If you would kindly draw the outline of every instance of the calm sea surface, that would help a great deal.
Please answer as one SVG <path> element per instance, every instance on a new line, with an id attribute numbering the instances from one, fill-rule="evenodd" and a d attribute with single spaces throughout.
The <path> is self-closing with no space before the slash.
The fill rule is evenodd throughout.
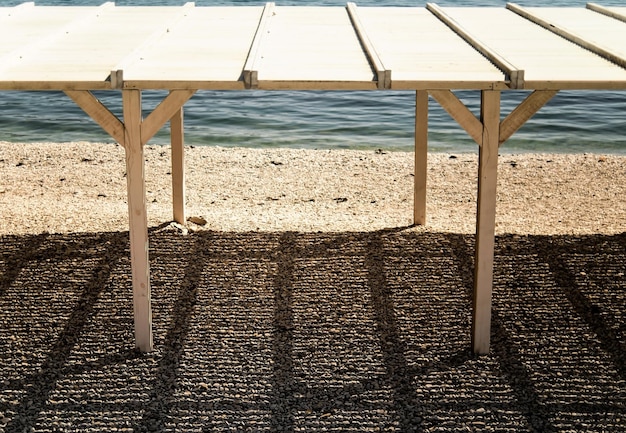
<path id="1" fill-rule="evenodd" d="M 400 150 L 412 150 L 414 121 L 414 92 L 323 92 L 203 91 L 198 93 L 185 105 L 186 143 L 193 145 L 311 148 L 346 148 Z M 503 146 L 504 152 L 558 152 L 573 153 L 588 152 L 626 154 L 626 92 L 578 91 L 562 91 Z M 63 94 L 56 92 L 0 92 L 0 140 L 16 142 L 43 141 L 111 141 L 109 137 Z M 455 152 L 475 151 L 477 147 L 467 134 L 431 99 L 429 117 L 430 151 Z M 493 0 L 437 1 L 442 6 L 504 6 L 507 2 Z M 389 1 L 361 0 L 356 3 L 361 6 L 424 6 L 425 2 L 403 0 Z M 182 5 L 185 0 L 122 0 L 117 5 Z M 520 1 L 523 6 L 585 6 L 585 1 Z M 41 0 L 37 5 L 99 5 L 105 0 Z M 508 113 L 526 94 L 521 92 L 503 92 L 503 114 Z M 97 95 L 117 114 L 121 111 L 119 93 L 103 92 Z M 277 5 L 345 5 L 337 0 L 303 1 L 276 1 Z M 220 1 L 198 0 L 195 5 L 263 5 L 263 1 Z M 479 92 L 465 91 L 458 94 L 474 112 L 478 111 Z M 145 109 L 155 106 L 165 93 L 144 92 Z M 151 142 L 157 144 L 169 142 L 168 132 L 165 128 Z M 602 0 L 604 6 L 624 6 L 624 0 Z M 22 2 L 18 0 L 0 0 L 0 6 L 12 6 Z"/>

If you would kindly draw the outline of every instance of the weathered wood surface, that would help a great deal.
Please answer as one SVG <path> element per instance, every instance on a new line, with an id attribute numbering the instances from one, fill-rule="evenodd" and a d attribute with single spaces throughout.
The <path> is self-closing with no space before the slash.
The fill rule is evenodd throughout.
<path id="1" fill-rule="evenodd" d="M 625 69 L 583 48 L 536 24 L 508 9 L 497 7 L 474 8 L 470 7 L 443 8 L 451 18 L 464 27 L 467 31 L 502 55 L 511 63 L 524 70 L 524 89 L 570 89 L 574 88 L 587 89 L 603 89 L 624 88 Z M 626 24 L 620 23 L 625 29 Z"/>
<path id="2" fill-rule="evenodd" d="M 448 89 L 626 89 L 626 23 L 620 19 L 626 8 L 604 8 L 592 5 L 586 8 L 455 7 L 359 7 L 352 2 L 343 7 L 279 6 L 269 3 L 264 6 L 200 7 L 190 3 L 180 6 L 120 6 L 107 2 L 98 7 L 80 6 L 39 6 L 28 3 L 13 7 L 0 7 L 0 89 L 27 89 L 92 90 L 118 88 L 153 89 L 331 89 L 394 89 L 417 90 Z M 520 10 L 531 15 L 520 16 Z"/>
<path id="3" fill-rule="evenodd" d="M 527 19 L 568 40 L 622 67 L 626 67 L 626 25 L 622 22 L 601 14 L 596 13 L 589 9 L 579 8 L 556 8 L 538 7 L 524 8 L 514 4 L 508 4 L 507 8 L 523 16 Z"/>

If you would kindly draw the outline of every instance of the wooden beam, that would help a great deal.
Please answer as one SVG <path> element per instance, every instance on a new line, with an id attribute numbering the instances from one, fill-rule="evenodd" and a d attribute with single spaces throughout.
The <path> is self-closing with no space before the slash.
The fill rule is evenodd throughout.
<path id="1" fill-rule="evenodd" d="M 91 92 L 84 90 L 66 90 L 65 94 L 69 97 L 93 119 L 97 123 L 114 139 L 121 144 L 125 144 L 124 128 L 124 124 L 105 106 Z"/>
<path id="2" fill-rule="evenodd" d="M 428 91 L 422 90 L 416 91 L 415 108 L 415 133 L 414 178 L 414 224 L 419 225 L 426 225 L 426 219 L 427 174 L 428 122 Z"/>
<path id="3" fill-rule="evenodd" d="M 473 35 L 460 24 L 450 16 L 440 7 L 433 3 L 427 3 L 427 9 L 432 13 L 468 43 L 492 62 L 501 70 L 506 74 L 510 82 L 509 86 L 513 89 L 520 89 L 524 88 L 524 70 L 515 66 L 496 51 Z"/>
<path id="4" fill-rule="evenodd" d="M 500 115 L 500 91 L 482 91 L 481 98 L 481 122 L 483 126 L 482 139 L 482 144 L 479 149 L 479 162 L 478 185 L 476 239 L 473 300 L 472 343 L 473 351 L 478 354 L 488 354 L 490 345 L 491 314 L 495 236 L 496 197 Z"/>
<path id="5" fill-rule="evenodd" d="M 533 92 L 519 105 L 501 122 L 499 134 L 500 133 L 499 141 L 500 145 L 506 141 L 558 92 L 557 90 L 537 90 Z"/>
<path id="6" fill-rule="evenodd" d="M 132 280 L 135 330 L 136 346 L 143 352 L 150 352 L 153 348 L 151 300 L 149 269 L 147 218 L 147 211 L 145 189 L 144 162 L 144 155 L 141 137 L 141 92 L 137 90 L 123 90 L 123 108 L 125 128 L 125 141 L 128 199 Z"/>
<path id="7" fill-rule="evenodd" d="M 357 5 L 352 2 L 348 2 L 346 7 L 347 11 L 356 33 L 364 49 L 371 64 L 375 70 L 377 75 L 378 89 L 391 89 L 391 70 L 386 68 L 381 58 L 379 53 L 375 48 L 368 35 L 365 28 L 360 19 L 358 12 Z"/>
<path id="8" fill-rule="evenodd" d="M 598 4 L 590 2 L 586 4 L 586 8 L 598 13 L 602 14 L 621 21 L 626 22 L 626 15 L 620 13 L 609 8 L 602 6 Z"/>
<path id="9" fill-rule="evenodd" d="M 464 128 L 471 137 L 480 145 L 482 145 L 482 139 L 483 127 L 481 123 L 471 111 L 449 90 L 430 90 L 429 93 L 448 113 L 452 118 L 456 120 L 459 125 Z"/>
<path id="10" fill-rule="evenodd" d="M 578 35 L 573 31 L 565 27 L 551 22 L 544 19 L 524 8 L 514 3 L 507 3 L 506 7 L 510 10 L 538 25 L 598 55 L 626 69 L 626 58 L 621 55 L 585 39 Z"/>
<path id="11" fill-rule="evenodd" d="M 141 137 L 142 145 L 144 145 L 159 131 L 164 124 L 172 118 L 175 114 L 191 97 L 195 92 L 195 90 L 172 90 L 163 100 L 147 117 L 141 124 Z"/>
<path id="12" fill-rule="evenodd" d="M 265 5 L 260 18 L 259 23 L 252 42 L 242 73 L 245 86 L 248 89 L 254 89 L 258 88 L 258 73 L 257 68 L 261 53 L 261 46 L 268 32 L 269 22 L 274 13 L 275 3 L 271 2 L 265 3 Z"/>
<path id="13" fill-rule="evenodd" d="M 173 219 L 180 224 L 186 224 L 185 207 L 185 184 L 184 161 L 184 128 L 183 107 L 181 107 L 170 120 L 171 142 L 172 174 Z"/>

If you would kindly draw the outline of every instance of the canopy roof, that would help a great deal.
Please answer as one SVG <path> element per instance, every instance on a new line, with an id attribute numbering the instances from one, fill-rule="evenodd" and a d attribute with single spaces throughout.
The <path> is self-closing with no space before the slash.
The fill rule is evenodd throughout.
<path id="1" fill-rule="evenodd" d="M 351 3 L 344 7 L 304 7 L 276 6 L 272 3 L 256 7 L 196 7 L 192 2 L 181 6 L 145 6 L 129 7 L 106 3 L 98 7 L 76 6 L 50 7 L 25 3 L 14 7 L 0 7 L 0 89 L 78 89 L 89 90 L 119 88 L 152 89 L 371 89 L 380 88 L 403 89 L 626 89 L 626 7 L 605 8 L 591 3 L 584 8 L 522 8 L 511 3 L 507 7 L 453 8 L 429 4 L 425 7 L 359 7 Z"/>

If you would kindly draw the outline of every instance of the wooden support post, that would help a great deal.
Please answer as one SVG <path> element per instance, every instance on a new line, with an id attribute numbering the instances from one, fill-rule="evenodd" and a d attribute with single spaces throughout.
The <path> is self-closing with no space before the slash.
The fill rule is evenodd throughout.
<path id="1" fill-rule="evenodd" d="M 414 184 L 414 224 L 419 225 L 426 225 L 426 207 L 427 185 L 427 163 L 428 129 L 428 102 L 429 96 L 427 90 L 417 90 L 415 104 L 415 139 Z"/>
<path id="2" fill-rule="evenodd" d="M 184 223 L 184 161 L 183 156 L 184 146 L 182 106 L 194 94 L 195 90 L 173 90 L 150 114 L 145 121 L 142 120 L 141 95 L 140 90 L 128 89 L 122 91 L 124 122 L 120 120 L 88 91 L 64 91 L 68 96 L 108 132 L 117 141 L 125 147 L 126 159 L 132 278 L 136 346 L 142 351 L 147 352 L 153 350 L 151 302 L 149 275 L 147 212 L 145 189 L 143 146 L 163 125 L 167 120 L 171 120 L 172 136 L 172 162 L 174 218 L 177 222 Z"/>
<path id="3" fill-rule="evenodd" d="M 141 91 L 134 90 L 123 90 L 123 114 L 125 127 L 124 142 L 126 158 L 129 222 L 134 314 L 136 346 L 143 352 L 150 352 L 153 348 L 151 302 L 149 271 L 147 217 L 144 170 L 144 155 L 141 134 Z"/>
<path id="4" fill-rule="evenodd" d="M 483 125 L 482 140 L 479 150 L 479 164 L 475 261 L 473 304 L 472 343 L 473 351 L 478 354 L 488 354 L 490 344 L 491 308 L 495 236 L 496 197 L 500 115 L 500 91 L 487 90 L 481 92 L 481 121 Z"/>
<path id="5" fill-rule="evenodd" d="M 181 224 L 185 224 L 186 220 L 185 213 L 185 186 L 184 163 L 184 145 L 183 108 L 181 107 L 170 120 L 171 140 L 172 177 L 173 220 Z"/>

